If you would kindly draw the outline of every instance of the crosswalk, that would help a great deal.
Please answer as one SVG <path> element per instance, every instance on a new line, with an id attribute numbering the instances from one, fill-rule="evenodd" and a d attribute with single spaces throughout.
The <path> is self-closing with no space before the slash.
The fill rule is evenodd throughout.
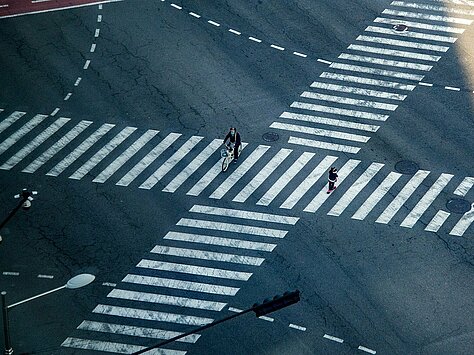
<path id="1" fill-rule="evenodd" d="M 374 19 L 346 50 L 338 56 L 310 87 L 311 91 L 305 91 L 300 94 L 300 99 L 290 104 L 289 110 L 282 113 L 276 121 L 271 124 L 270 128 L 289 134 L 288 143 L 318 149 L 355 154 L 359 152 L 363 143 L 367 143 L 371 137 L 407 97 L 422 81 L 426 75 L 474 21 L 473 1 L 455 0 L 426 0 L 424 1 L 392 1 L 389 8 L 383 10 L 381 16 Z M 396 25 L 406 25 L 407 29 L 395 30 Z"/>

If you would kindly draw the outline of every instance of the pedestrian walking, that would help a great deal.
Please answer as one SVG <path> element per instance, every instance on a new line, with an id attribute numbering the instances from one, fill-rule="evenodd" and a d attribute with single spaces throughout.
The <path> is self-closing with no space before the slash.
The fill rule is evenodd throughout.
<path id="1" fill-rule="evenodd" d="M 328 176 L 329 187 L 327 193 L 328 194 L 329 194 L 334 190 L 338 187 L 335 184 L 337 181 L 338 176 L 336 167 L 331 167 L 329 171 Z"/>

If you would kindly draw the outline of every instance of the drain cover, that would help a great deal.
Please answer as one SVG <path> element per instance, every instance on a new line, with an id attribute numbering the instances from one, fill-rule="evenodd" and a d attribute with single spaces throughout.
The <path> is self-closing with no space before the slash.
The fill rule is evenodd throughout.
<path id="1" fill-rule="evenodd" d="M 463 214 L 471 210 L 471 203 L 468 201 L 464 199 L 455 198 L 449 200 L 446 205 L 447 208 L 450 212 L 455 213 Z"/>
<path id="2" fill-rule="evenodd" d="M 399 162 L 395 164 L 395 170 L 398 172 L 402 174 L 406 174 L 411 175 L 415 174 L 419 169 L 418 165 L 414 162 L 406 160 Z"/>
<path id="3" fill-rule="evenodd" d="M 406 32 L 408 30 L 408 26 L 403 24 L 397 24 L 392 27 L 395 31 L 400 32 Z"/>
<path id="4" fill-rule="evenodd" d="M 262 137 L 264 141 L 271 142 L 277 141 L 279 139 L 279 135 L 276 133 L 270 132 L 268 132 L 264 134 L 263 133 Z"/>

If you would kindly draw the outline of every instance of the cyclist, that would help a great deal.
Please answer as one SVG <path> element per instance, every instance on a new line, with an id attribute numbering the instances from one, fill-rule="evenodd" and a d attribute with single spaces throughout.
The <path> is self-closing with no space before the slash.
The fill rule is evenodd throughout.
<path id="1" fill-rule="evenodd" d="M 233 144 L 234 156 L 234 162 L 237 162 L 238 158 L 239 151 L 239 147 L 241 144 L 241 140 L 240 135 L 237 131 L 235 127 L 231 127 L 224 140 L 224 145 L 226 145 L 230 150 L 230 146 L 226 144 L 226 143 L 228 139 L 231 144 Z"/>

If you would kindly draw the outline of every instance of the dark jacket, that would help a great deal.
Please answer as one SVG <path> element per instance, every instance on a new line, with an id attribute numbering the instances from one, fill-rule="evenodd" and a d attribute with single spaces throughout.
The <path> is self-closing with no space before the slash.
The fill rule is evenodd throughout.
<path id="1" fill-rule="evenodd" d="M 332 182 L 336 182 L 337 180 L 338 175 L 336 171 L 330 170 L 329 173 L 328 180 Z"/>
<path id="2" fill-rule="evenodd" d="M 240 135 L 237 131 L 233 137 L 230 133 L 230 131 L 226 136 L 224 140 L 224 144 L 226 144 L 226 141 L 229 140 L 230 140 L 231 143 L 235 143 L 236 146 L 239 146 L 241 144 L 241 140 Z"/>

